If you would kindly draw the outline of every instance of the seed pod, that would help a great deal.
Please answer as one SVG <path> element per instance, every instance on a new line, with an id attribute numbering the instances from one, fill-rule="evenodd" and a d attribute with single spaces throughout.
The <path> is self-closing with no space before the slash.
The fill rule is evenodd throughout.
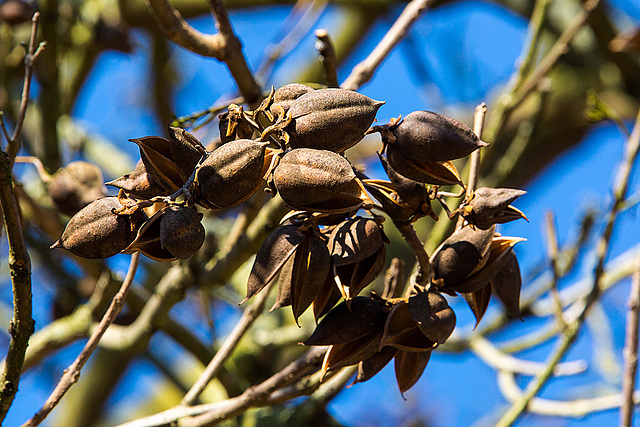
<path id="1" fill-rule="evenodd" d="M 179 189 L 185 184 L 186 180 L 184 176 L 190 176 L 191 172 L 195 166 L 192 155 L 194 154 L 195 147 L 191 147 L 186 144 L 181 144 L 174 136 L 170 139 L 156 136 L 148 136 L 129 140 L 139 146 L 141 158 L 144 164 L 148 174 L 155 182 L 171 193 Z"/>
<path id="2" fill-rule="evenodd" d="M 514 251 L 509 251 L 505 256 L 504 266 L 497 272 L 491 280 L 491 287 L 493 291 L 499 298 L 509 313 L 520 318 L 520 309 L 519 305 L 520 293 L 522 282 L 518 261 Z"/>
<path id="3" fill-rule="evenodd" d="M 268 236 L 264 241 L 258 251 L 247 283 L 247 295 L 241 303 L 245 302 L 263 289 L 275 277 L 305 238 L 305 234 L 297 229 L 299 228 L 294 225 L 284 225 L 279 227 Z"/>
<path id="4" fill-rule="evenodd" d="M 402 121 L 388 125 L 388 131 L 393 135 L 381 130 L 384 142 L 394 144 L 401 153 L 409 159 L 414 159 L 420 161 L 448 161 L 464 157 L 479 148 L 488 145 L 481 141 L 469 127 L 449 117 L 428 111 L 417 111 L 409 114 Z"/>
<path id="5" fill-rule="evenodd" d="M 386 346 L 381 349 L 372 356 L 360 362 L 358 368 L 358 372 L 353 382 L 353 384 L 366 381 L 370 379 L 384 368 L 394 357 L 398 352 L 398 350 L 392 347 Z"/>
<path id="6" fill-rule="evenodd" d="M 409 298 L 408 303 L 408 307 L 412 317 L 420 330 L 426 337 L 439 344 L 443 344 L 447 340 L 454 330 L 456 322 L 456 318 L 455 314 L 443 296 L 435 292 L 421 292 Z"/>
<path id="7" fill-rule="evenodd" d="M 314 332 L 304 343 L 306 345 L 327 345 L 340 344 L 355 340 L 371 333 L 383 327 L 388 311 L 382 302 L 366 297 L 358 297 L 353 299 L 350 306 L 343 302 L 331 310 L 322 320 L 317 326 Z"/>
<path id="8" fill-rule="evenodd" d="M 342 89 L 321 89 L 302 95 L 292 103 L 289 112 L 293 120 L 289 126 L 290 142 L 293 147 L 302 147 L 341 152 L 351 147 L 360 141 L 374 120 L 378 110 L 384 103 L 372 99 L 356 92 Z"/>
<path id="9" fill-rule="evenodd" d="M 203 225 L 201 224 L 202 214 L 198 214 L 195 209 L 179 206 L 171 206 L 164 211 L 160 221 L 160 240 L 162 247 L 170 252 L 178 258 L 184 259 L 189 258 L 198 251 L 204 242 L 205 236 L 205 231 Z"/>
<path id="10" fill-rule="evenodd" d="M 434 278 L 444 280 L 444 284 L 449 287 L 454 288 L 473 272 L 482 267 L 488 258 L 495 227 L 489 229 L 484 231 L 474 229 L 470 227 L 464 227 L 451 235 L 436 252 L 432 257 L 432 264 L 434 268 Z"/>
<path id="11" fill-rule="evenodd" d="M 247 139 L 251 139 L 253 136 L 254 130 L 246 120 L 244 120 L 242 107 L 233 104 L 229 106 L 229 111 L 218 115 L 219 121 L 219 129 L 220 139 L 223 144 L 234 140 Z"/>
<path id="12" fill-rule="evenodd" d="M 169 207 L 164 207 L 156 212 L 146 221 L 139 228 L 135 238 L 130 245 L 125 248 L 121 253 L 129 254 L 138 252 L 155 261 L 164 262 L 172 261 L 178 258 L 162 246 L 160 236 L 161 220 L 164 213 Z"/>
<path id="13" fill-rule="evenodd" d="M 62 247 L 78 257 L 94 259 L 111 257 L 124 249 L 133 241 L 135 235 L 135 228 L 147 217 L 141 210 L 131 215 L 127 214 L 118 214 L 114 211 L 122 208 L 122 204 L 117 197 L 106 197 L 97 200 L 88 205 L 71 218 L 61 237 L 51 248 Z"/>
<path id="14" fill-rule="evenodd" d="M 269 108 L 271 113 L 275 115 L 279 112 L 277 107 L 282 107 L 286 114 L 289 109 L 294 100 L 295 100 L 303 95 L 314 91 L 314 89 L 306 85 L 294 83 L 295 84 L 288 84 L 277 89 L 274 93 L 273 98 L 273 102 Z"/>
<path id="15" fill-rule="evenodd" d="M 339 155 L 330 151 L 303 148 L 293 150 L 284 155 L 275 169 L 273 175 L 273 182 L 278 192 L 287 205 L 297 210 L 312 210 L 335 213 L 350 211 L 359 207 L 366 195 L 349 162 Z"/>
<path id="16" fill-rule="evenodd" d="M 433 349 L 437 344 L 437 342 L 427 337 L 421 330 L 412 315 L 409 306 L 407 302 L 401 301 L 395 305 L 389 314 L 385 323 L 383 336 L 381 340 L 380 347 L 389 346 L 402 350 L 409 351 L 427 351 Z"/>
<path id="17" fill-rule="evenodd" d="M 503 188 L 492 188 L 482 187 L 475 190 L 470 201 L 462 204 L 459 210 L 462 216 L 471 224 L 482 229 L 486 229 L 495 224 L 506 223 L 521 218 L 527 219 L 525 215 L 518 209 L 510 205 L 513 201 L 527 192 L 522 190 Z"/>
<path id="18" fill-rule="evenodd" d="M 197 189 L 196 193 L 200 199 L 218 208 L 233 207 L 247 199 L 257 191 L 264 182 L 264 177 L 270 165 L 272 157 L 275 151 L 267 148 L 268 143 L 242 139 L 230 142 L 221 146 L 209 154 L 197 170 L 195 180 L 197 184 Z"/>
<path id="19" fill-rule="evenodd" d="M 143 162 L 139 162 L 134 171 L 126 174 L 121 177 L 106 183 L 106 185 L 112 186 L 123 190 L 130 196 L 142 199 L 149 199 L 156 196 L 170 195 L 172 193 L 159 185 L 147 172 L 146 167 Z"/>
<path id="20" fill-rule="evenodd" d="M 177 167 L 181 178 L 186 183 L 191 176 L 195 168 L 199 162 L 206 154 L 206 149 L 196 137 L 182 128 L 169 126 L 168 131 L 168 136 L 169 146 L 173 160 Z"/>
<path id="21" fill-rule="evenodd" d="M 330 270 L 331 259 L 325 242 L 312 230 L 308 230 L 304 239 L 295 250 L 295 255 L 284 265 L 280 275 L 278 293 L 281 303 L 288 297 L 293 311 L 294 319 L 297 323 L 298 319 L 313 302 L 322 289 Z"/>
<path id="22" fill-rule="evenodd" d="M 395 373 L 398 386 L 401 393 L 402 394 L 411 388 L 418 381 L 427 365 L 431 355 L 431 351 L 420 352 L 398 351 L 395 357 Z"/>
<path id="23" fill-rule="evenodd" d="M 401 153 L 395 144 L 387 146 L 387 158 L 389 163 L 396 172 L 409 179 L 428 184 L 437 185 L 463 185 L 462 181 L 456 168 L 451 162 L 447 161 L 443 162 L 433 161 L 420 161 L 416 159 L 410 159 Z"/>
<path id="24" fill-rule="evenodd" d="M 58 211 L 66 215 L 73 215 L 95 200 L 103 197 L 107 194 L 103 182 L 103 176 L 101 170 L 96 166 L 86 162 L 80 161 L 70 163 L 55 173 L 48 185 L 49 192 L 52 200 Z"/>

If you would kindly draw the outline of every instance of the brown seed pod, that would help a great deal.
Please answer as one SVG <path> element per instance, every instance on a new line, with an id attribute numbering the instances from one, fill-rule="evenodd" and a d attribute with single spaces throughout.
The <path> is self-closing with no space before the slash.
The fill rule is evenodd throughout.
<path id="1" fill-rule="evenodd" d="M 292 225 L 284 225 L 279 227 L 268 236 L 264 241 L 258 251 L 247 283 L 247 295 L 241 303 L 245 302 L 263 289 L 275 277 L 305 238 L 305 234 L 298 230 L 298 226 Z"/>
<path id="2" fill-rule="evenodd" d="M 293 102 L 293 101 L 307 93 L 313 92 L 314 88 L 301 84 L 294 83 L 292 84 L 288 84 L 281 87 L 274 92 L 272 105 L 269 108 L 271 113 L 275 116 L 278 112 L 278 107 L 282 107 L 286 114 Z"/>
<path id="3" fill-rule="evenodd" d="M 359 207 L 365 194 L 362 186 L 355 174 L 350 163 L 343 157 L 330 151 L 303 148 L 293 150 L 284 155 L 275 169 L 273 175 L 273 183 L 278 192 L 287 205 L 298 210 L 311 210 L 336 213 L 350 211 Z"/>
<path id="4" fill-rule="evenodd" d="M 470 201 L 465 201 L 461 206 L 459 210 L 462 216 L 471 224 L 482 229 L 486 229 L 495 224 L 506 223 L 521 218 L 527 220 L 526 216 L 518 209 L 510 205 L 517 198 L 526 193 L 525 191 L 516 189 L 500 188 L 493 188 L 481 187 L 474 191 Z"/>
<path id="5" fill-rule="evenodd" d="M 253 136 L 254 130 L 249 123 L 245 120 L 243 108 L 231 103 L 227 112 L 218 115 L 219 121 L 219 133 L 222 144 L 235 140 L 244 139 L 251 139 Z"/>
<path id="6" fill-rule="evenodd" d="M 482 267 L 487 260 L 489 255 L 489 251 L 493 238 L 495 227 L 485 230 L 475 230 L 471 227 L 464 227 L 451 235 L 432 256 L 432 265 L 434 269 L 434 275 L 435 279 L 443 279 L 445 286 L 453 289 L 473 272 Z"/>
<path id="7" fill-rule="evenodd" d="M 330 270 L 331 259 L 325 242 L 312 230 L 307 230 L 304 239 L 295 250 L 295 255 L 287 261 L 280 274 L 277 305 L 288 304 L 292 305 L 294 319 L 297 323 L 299 318 L 314 301 L 322 289 Z"/>
<path id="8" fill-rule="evenodd" d="M 172 193 L 159 185 L 147 172 L 145 164 L 143 162 L 139 162 L 135 169 L 131 172 L 126 174 L 121 177 L 106 183 L 106 185 L 112 186 L 121 189 L 126 192 L 129 196 L 142 199 L 149 199 L 156 196 L 170 195 Z"/>
<path id="9" fill-rule="evenodd" d="M 461 178 L 454 164 L 448 161 L 443 162 L 433 161 L 420 161 L 416 159 L 410 159 L 401 153 L 399 149 L 394 145 L 387 146 L 387 158 L 389 163 L 396 172 L 409 179 L 428 184 L 437 185 L 463 185 Z"/>
<path id="10" fill-rule="evenodd" d="M 206 155 L 206 149 L 196 137 L 182 128 L 169 126 L 168 131 L 168 136 L 169 146 L 173 160 L 177 167 L 181 178 L 185 183 L 190 178 L 195 168 L 203 157 Z"/>
<path id="11" fill-rule="evenodd" d="M 394 357 L 399 351 L 393 347 L 385 346 L 370 357 L 360 362 L 358 368 L 358 372 L 353 382 L 353 384 L 366 381 L 370 379 L 384 368 Z"/>
<path id="12" fill-rule="evenodd" d="M 342 89 L 321 89 L 302 95 L 292 103 L 289 112 L 292 118 L 292 122 L 288 127 L 292 147 L 302 147 L 341 152 L 351 147 L 360 141 L 373 122 L 378 109 L 384 104 L 359 93 Z"/>
<path id="13" fill-rule="evenodd" d="M 178 258 L 162 246 L 160 236 L 160 232 L 161 218 L 168 207 L 166 206 L 156 212 L 139 227 L 135 238 L 130 245 L 125 248 L 121 253 L 129 254 L 138 252 L 155 261 L 162 262 L 174 261 Z"/>
<path id="14" fill-rule="evenodd" d="M 443 344 L 447 340 L 454 330 L 456 322 L 456 317 L 454 312 L 448 304 L 446 300 L 441 294 L 434 292 L 421 292 L 409 298 L 408 303 L 409 310 L 419 329 L 426 337 L 439 344 Z"/>
<path id="15" fill-rule="evenodd" d="M 196 196 L 209 204 L 218 208 L 222 208 L 234 206 L 246 200 L 258 190 L 264 182 L 264 177 L 270 165 L 275 151 L 267 148 L 268 143 L 243 139 L 227 143 L 210 153 L 198 168 L 195 179 L 197 186 Z"/>
<path id="16" fill-rule="evenodd" d="M 205 236 L 205 231 L 203 225 L 201 224 L 202 214 L 198 214 L 195 209 L 179 206 L 170 206 L 164 212 L 160 220 L 160 238 L 161 246 L 178 258 L 184 259 L 189 258 L 198 251 L 204 242 Z"/>
<path id="17" fill-rule="evenodd" d="M 421 330 L 412 315 L 408 303 L 404 301 L 400 301 L 393 307 L 386 320 L 383 336 L 381 340 L 380 347 L 389 346 L 406 351 L 427 351 L 433 349 L 437 344 L 437 342 L 427 337 Z"/>
<path id="18" fill-rule="evenodd" d="M 369 218 L 357 217 L 345 221 L 341 224 L 333 229 L 328 244 L 333 260 L 334 265 L 339 266 L 356 263 L 365 259 L 379 251 L 383 246 L 387 238 L 376 221 Z"/>
<path id="19" fill-rule="evenodd" d="M 427 365 L 431 355 L 431 351 L 420 352 L 398 351 L 395 357 L 395 373 L 398 386 L 402 394 L 411 388 L 418 381 Z"/>
<path id="20" fill-rule="evenodd" d="M 429 111 L 415 111 L 406 116 L 404 120 L 384 126 L 380 127 L 384 143 L 395 145 L 402 154 L 409 159 L 416 160 L 421 162 L 430 161 L 448 161 L 464 157 L 479 148 L 488 145 L 481 141 L 473 131 L 465 125 L 452 118 Z"/>
<path id="21" fill-rule="evenodd" d="M 105 258 L 115 255 L 127 247 L 133 240 L 135 236 L 135 228 L 147 217 L 141 210 L 133 214 L 119 214 L 115 212 L 123 207 L 118 197 L 104 197 L 93 202 L 74 215 L 68 223 L 61 237 L 51 248 L 62 247 L 77 256 L 90 259 Z"/>
<path id="22" fill-rule="evenodd" d="M 103 197 L 107 194 L 103 182 L 103 176 L 101 170 L 96 166 L 83 161 L 77 161 L 71 163 L 60 169 L 53 175 L 52 180 L 48 183 L 48 187 L 51 198 L 58 211 L 66 215 L 73 215 L 95 200 Z"/>
<path id="23" fill-rule="evenodd" d="M 340 344 L 355 340 L 371 333 L 383 327 L 388 311 L 383 303 L 380 301 L 365 297 L 356 297 L 351 302 L 350 307 L 344 302 L 338 305 L 327 314 L 318 325 L 313 333 L 304 343 L 306 345 L 327 345 Z"/>
<path id="24" fill-rule="evenodd" d="M 520 317 L 520 308 L 519 304 L 522 281 L 517 257 L 513 251 L 509 251 L 505 256 L 504 264 L 494 276 L 491 280 L 491 288 L 501 301 L 509 313 L 516 317 Z"/>

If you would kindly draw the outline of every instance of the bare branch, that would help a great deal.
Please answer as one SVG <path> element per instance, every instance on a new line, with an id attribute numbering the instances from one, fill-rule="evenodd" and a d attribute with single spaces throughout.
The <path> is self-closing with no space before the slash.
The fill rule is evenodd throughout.
<path id="1" fill-rule="evenodd" d="M 172 41 L 193 52 L 204 56 L 216 58 L 226 64 L 238 87 L 241 94 L 249 105 L 257 103 L 261 98 L 261 90 L 247 64 L 242 52 L 242 46 L 234 33 L 226 12 L 220 0 L 208 0 L 213 10 L 219 32 L 214 35 L 203 34 L 192 27 L 185 21 L 179 12 L 172 7 L 168 0 L 146 0 L 148 8 L 165 36 Z"/>
<path id="2" fill-rule="evenodd" d="M 39 12 L 36 12 L 33 16 L 32 21 L 31 34 L 28 49 L 25 56 L 25 74 L 23 82 L 23 86 L 21 100 L 18 117 L 16 123 L 13 134 L 7 145 L 7 154 L 12 164 L 15 157 L 19 151 L 21 134 L 29 101 L 31 84 L 35 61 L 44 48 L 45 43 L 41 43 L 36 50 L 35 43 L 38 26 Z"/>
<path id="3" fill-rule="evenodd" d="M 234 328 L 197 381 L 186 394 L 182 400 L 182 405 L 192 405 L 197 399 L 212 379 L 216 377 L 225 362 L 229 357 L 249 328 L 263 311 L 269 292 L 275 281 L 272 281 L 256 298 L 250 306 L 244 311 L 242 316 Z"/>
<path id="4" fill-rule="evenodd" d="M 27 108 L 33 68 L 33 61 L 40 51 L 35 49 L 35 41 L 39 14 L 35 13 L 32 19 L 31 37 L 29 42 L 29 46 L 25 59 L 25 75 L 20 110 L 12 137 L 8 138 L 6 152 L 0 151 L 0 204 L 5 225 L 9 247 L 9 255 L 8 262 L 12 285 L 13 301 L 13 315 L 9 330 L 11 338 L 5 362 L 0 379 L 0 424 L 5 417 L 12 403 L 18 388 L 29 338 L 34 333 L 34 321 L 32 317 L 31 262 L 24 240 L 18 203 L 14 192 L 12 176 L 13 159 L 19 148 L 19 142 Z M 7 133 L 3 122 L 2 128 L 6 138 Z"/>
<path id="5" fill-rule="evenodd" d="M 72 385 L 78 381 L 81 370 L 93 352 L 97 347 L 100 340 L 106 330 L 115 320 L 117 316 L 123 308 L 128 291 L 133 282 L 139 261 L 140 254 L 136 252 L 131 257 L 129 268 L 124 280 L 119 291 L 114 297 L 108 309 L 97 328 L 89 339 L 82 351 L 75 360 L 65 371 L 56 387 L 43 406 L 30 420 L 23 424 L 23 427 L 32 427 L 40 424 L 59 402 Z"/>
<path id="6" fill-rule="evenodd" d="M 251 407 L 255 407 L 269 402 L 269 398 L 273 392 L 296 381 L 302 377 L 318 370 L 327 348 L 314 348 L 262 383 L 248 389 L 241 395 L 224 401 L 194 406 L 179 406 L 151 416 L 138 419 L 121 425 L 118 427 L 150 427 L 166 425 L 186 417 L 192 417 L 207 414 L 198 420 L 199 424 L 211 423 L 225 419 L 242 412 Z"/>
<path id="7" fill-rule="evenodd" d="M 356 90 L 371 79 L 374 73 L 377 68 L 396 45 L 402 40 L 413 23 L 419 18 L 422 13 L 433 0 L 412 0 L 405 8 L 401 14 L 373 51 L 372 51 L 367 58 L 354 67 L 351 73 L 341 85 L 343 89 Z"/>
<path id="8" fill-rule="evenodd" d="M 471 154 L 469 162 L 469 175 L 467 185 L 467 194 L 473 194 L 473 192 L 477 187 L 481 155 L 480 148 Z M 474 132 L 481 140 L 482 138 L 487 111 L 487 107 L 485 103 L 482 103 L 476 107 L 474 115 Z M 456 229 L 462 228 L 465 219 L 461 216 L 457 219 Z"/>
<path id="9" fill-rule="evenodd" d="M 325 71 L 327 86 L 332 88 L 339 87 L 337 73 L 337 56 L 332 42 L 326 29 L 320 29 L 315 31 L 315 36 L 317 37 L 316 46 Z"/>
<path id="10" fill-rule="evenodd" d="M 620 407 L 624 397 L 619 393 L 615 393 L 597 397 L 584 399 L 578 399 L 566 401 L 548 399 L 536 397 L 531 400 L 528 407 L 528 411 L 533 413 L 550 416 L 580 418 L 592 413 L 608 410 Z M 511 372 L 504 371 L 498 373 L 498 385 L 500 390 L 507 400 L 514 401 L 521 397 L 522 393 L 515 380 L 515 375 Z M 640 392 L 635 392 L 633 398 L 634 405 L 640 404 Z"/>
<path id="11" fill-rule="evenodd" d="M 622 388 L 624 400 L 621 409 L 620 425 L 626 427 L 632 426 L 633 422 L 633 409 L 634 403 L 633 398 L 636 380 L 636 375 L 638 359 L 638 335 L 640 311 L 640 258 L 638 265 L 633 277 L 629 300 L 629 308 L 627 317 L 624 356 L 625 364 Z"/>

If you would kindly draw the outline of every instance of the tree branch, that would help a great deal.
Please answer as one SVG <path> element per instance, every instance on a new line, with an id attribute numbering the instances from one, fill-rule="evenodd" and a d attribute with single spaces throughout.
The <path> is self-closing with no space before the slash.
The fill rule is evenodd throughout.
<path id="1" fill-rule="evenodd" d="M 633 411 L 634 403 L 633 398 L 636 380 L 636 375 L 638 360 L 638 336 L 640 309 L 640 258 L 635 272 L 634 272 L 629 299 L 629 308 L 627 316 L 624 357 L 625 362 L 622 388 L 624 400 L 621 408 L 620 425 L 627 427 L 632 426 Z"/>
<path id="2" fill-rule="evenodd" d="M 245 100 L 249 105 L 253 105 L 261 100 L 261 90 L 247 64 L 242 52 L 242 45 L 235 35 L 221 0 L 208 0 L 213 10 L 219 32 L 214 35 L 203 34 L 192 27 L 185 21 L 179 12 L 172 7 L 168 0 L 145 0 L 149 10 L 163 33 L 168 39 L 193 52 L 203 56 L 212 57 L 226 64 L 240 91 Z"/>
<path id="3" fill-rule="evenodd" d="M 229 357 L 249 328 L 264 310 L 266 300 L 275 281 L 272 281 L 243 313 L 241 318 L 196 382 L 186 394 L 182 400 L 182 405 L 192 405 L 204 390 L 211 380 L 217 376 L 224 363 Z"/>
<path id="4" fill-rule="evenodd" d="M 97 347 L 100 340 L 106 330 L 115 320 L 117 316 L 123 308 L 128 291 L 133 282 L 139 261 L 140 254 L 137 252 L 132 255 L 128 271 L 120 289 L 113 299 L 108 309 L 97 328 L 89 339 L 82 351 L 71 365 L 65 371 L 62 377 L 54 390 L 46 401 L 42 408 L 28 421 L 22 427 L 33 427 L 40 424 L 59 402 L 72 385 L 78 381 L 81 370 L 93 352 Z"/>
<path id="5" fill-rule="evenodd" d="M 413 23 L 419 18 L 422 13 L 433 0 L 412 0 L 405 8 L 401 14 L 373 51 L 371 52 L 367 58 L 354 67 L 351 73 L 341 85 L 343 89 L 356 90 L 373 77 L 374 72 L 391 51 L 403 38 Z"/>
<path id="6" fill-rule="evenodd" d="M 27 108 L 34 61 L 41 49 L 35 50 L 35 40 L 37 28 L 38 13 L 33 15 L 31 37 L 25 60 L 25 76 L 20 111 L 13 135 L 7 142 L 7 152 L 0 151 L 0 204 L 6 230 L 9 247 L 9 253 L 8 262 L 12 285 L 13 301 L 13 315 L 9 329 L 11 339 L 0 381 L 0 424 L 5 417 L 17 392 L 29 338 L 34 333 L 34 322 L 32 315 L 31 262 L 23 236 L 19 206 L 13 189 L 12 172 L 13 160 L 19 148 L 19 142 Z M 6 130 L 3 125 L 3 133 L 7 136 Z"/>

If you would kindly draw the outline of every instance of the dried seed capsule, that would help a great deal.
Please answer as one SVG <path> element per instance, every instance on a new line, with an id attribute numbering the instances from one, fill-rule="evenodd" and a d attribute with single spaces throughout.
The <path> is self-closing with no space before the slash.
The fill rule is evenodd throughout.
<path id="1" fill-rule="evenodd" d="M 462 204 L 459 213 L 470 223 L 479 228 L 486 229 L 494 224 L 505 223 L 521 218 L 527 219 L 525 215 L 518 209 L 510 205 L 518 197 L 526 193 L 525 191 L 516 189 L 500 188 L 492 188 L 482 187 L 475 190 L 470 201 Z"/>
<path id="2" fill-rule="evenodd" d="M 135 236 L 135 227 L 147 217 L 141 210 L 132 215 L 114 213 L 123 206 L 117 197 L 104 197 L 93 202 L 73 216 L 67 225 L 61 237 L 51 248 L 61 247 L 82 258 L 105 258 L 115 255 L 127 247 L 133 240 Z"/>
<path id="3" fill-rule="evenodd" d="M 434 273 L 435 279 L 443 279 L 446 286 L 454 288 L 473 272 L 482 267 L 489 257 L 489 251 L 493 237 L 495 227 L 485 230 L 475 230 L 470 227 L 464 227 L 451 235 L 443 244 L 432 257 L 432 264 L 434 268 Z"/>
<path id="4" fill-rule="evenodd" d="M 456 168 L 451 162 L 447 161 L 443 162 L 431 161 L 419 161 L 414 159 L 410 159 L 401 153 L 395 144 L 387 146 L 387 158 L 389 163 L 394 170 L 401 175 L 412 180 L 428 184 L 437 185 L 462 185 L 462 181 Z"/>
<path id="5" fill-rule="evenodd" d="M 198 214 L 195 209 L 179 206 L 170 206 L 164 212 L 160 220 L 160 240 L 162 247 L 178 258 L 185 259 L 190 257 L 198 251 L 204 242 L 205 236 L 205 231 L 201 222 L 202 214 Z"/>
<path id="6" fill-rule="evenodd" d="M 149 199 L 156 196 L 169 195 L 172 193 L 159 185 L 147 172 L 145 164 L 143 162 L 139 162 L 135 169 L 131 172 L 126 174 L 121 177 L 106 183 L 106 185 L 112 186 L 123 190 L 130 196 L 142 199 Z"/>
<path id="7" fill-rule="evenodd" d="M 103 182 L 103 176 L 101 170 L 96 166 L 86 162 L 80 161 L 70 163 L 56 172 L 48 185 L 51 198 L 58 211 L 66 215 L 73 215 L 95 200 L 105 196 L 106 193 Z"/>
<path id="8" fill-rule="evenodd" d="M 284 111 L 287 112 L 294 100 L 307 93 L 313 92 L 314 89 L 306 85 L 293 83 L 295 84 L 288 84 L 277 89 L 274 93 L 273 98 L 273 102 L 269 108 L 271 113 L 275 115 L 278 113 L 278 106 L 283 108 Z"/>
<path id="9" fill-rule="evenodd" d="M 295 100 L 289 110 L 293 121 L 288 128 L 292 147 L 300 147 L 311 148 L 341 152 L 351 147 L 360 141 L 373 122 L 378 109 L 384 104 L 359 93 L 342 89 L 322 89 L 305 94 Z"/>
<path id="10" fill-rule="evenodd" d="M 428 161 L 448 161 L 464 157 L 479 148 L 488 145 L 481 141 L 469 127 L 449 117 L 428 111 L 417 111 L 409 114 L 401 121 L 377 128 L 381 133 L 385 143 L 394 144 L 405 157 L 423 162 Z"/>
<path id="11" fill-rule="evenodd" d="M 273 182 L 282 199 L 290 206 L 296 209 L 304 210 L 316 208 L 321 211 L 322 207 L 317 204 L 327 203 L 327 209 L 351 210 L 361 203 L 357 178 L 349 161 L 337 154 L 330 151 L 302 148 L 293 150 L 284 155 L 275 169 L 273 176 Z M 330 202 L 338 200 L 335 205 Z"/>
<path id="12" fill-rule="evenodd" d="M 264 177 L 269 167 L 274 151 L 267 149 L 268 143 L 243 139 L 227 143 L 210 153 L 199 167 L 196 173 L 197 193 L 201 199 L 214 206 L 220 208 L 235 206 L 247 199 L 256 192 L 264 182 Z"/>

